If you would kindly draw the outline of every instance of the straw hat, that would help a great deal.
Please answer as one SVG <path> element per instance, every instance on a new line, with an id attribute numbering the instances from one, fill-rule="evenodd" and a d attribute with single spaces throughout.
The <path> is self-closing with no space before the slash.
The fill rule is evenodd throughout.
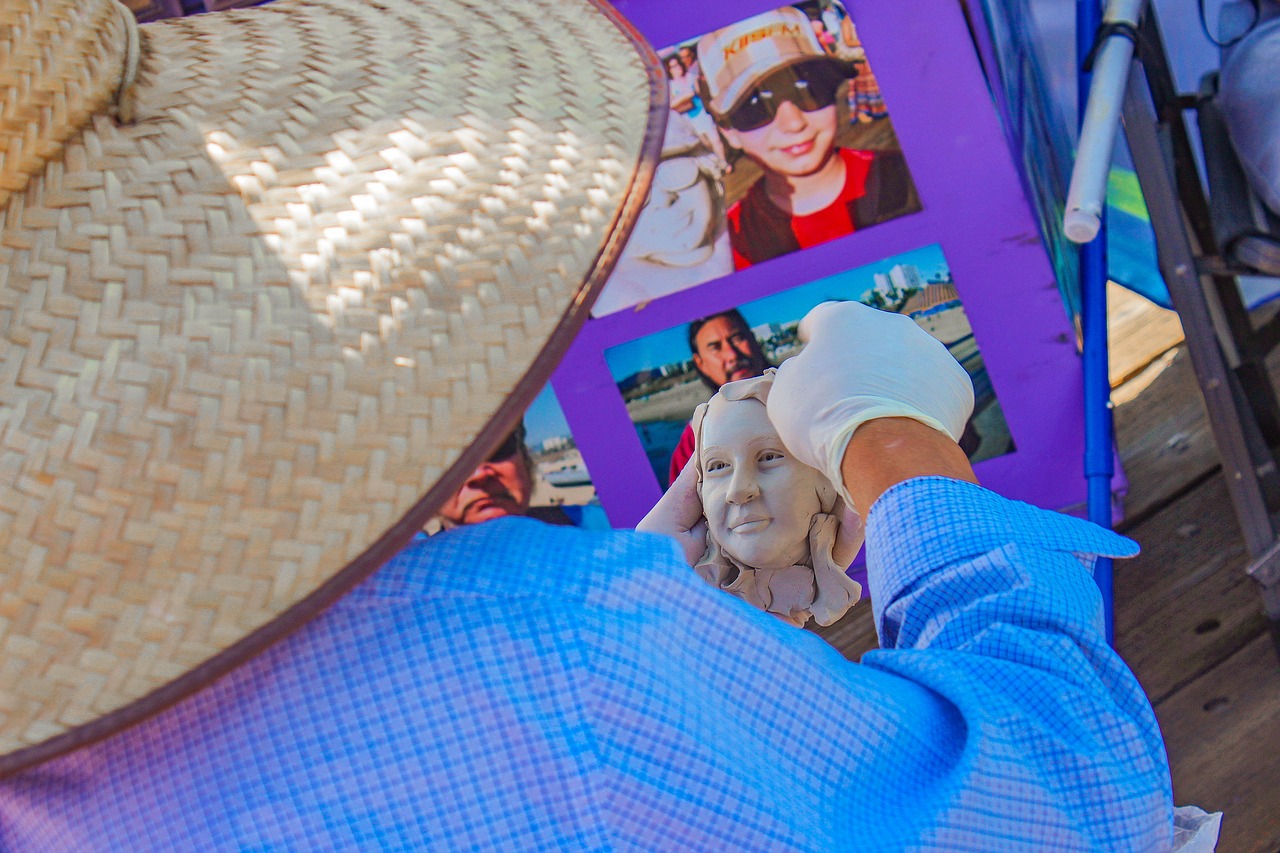
<path id="1" fill-rule="evenodd" d="M 646 196 L 661 144 L 667 90 L 656 58 L 635 32 L 598 0 L 282 0 L 260 8 L 137 26 L 114 0 L 5 0 L 0 5 L 0 700 L 0 772 L 10 772 L 129 725 L 194 691 L 306 621 L 395 553 L 515 424 L 585 317 Z"/>

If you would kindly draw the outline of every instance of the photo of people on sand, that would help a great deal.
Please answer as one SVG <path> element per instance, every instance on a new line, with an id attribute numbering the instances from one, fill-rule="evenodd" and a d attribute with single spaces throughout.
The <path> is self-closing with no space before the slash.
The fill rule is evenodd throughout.
<path id="1" fill-rule="evenodd" d="M 844 7 L 833 0 L 812 0 L 762 13 L 660 51 L 670 84 L 670 114 L 660 161 L 645 208 L 615 270 L 594 307 L 595 317 L 610 314 L 790 253 L 821 244 L 920 209 L 918 196 L 855 26 Z"/>
<path id="2" fill-rule="evenodd" d="M 944 344 L 970 375 L 974 385 L 975 409 L 960 443 L 973 463 L 1010 453 L 1015 447 L 993 386 L 941 249 L 935 244 L 816 281 L 607 349 L 605 359 L 659 483 L 665 490 L 693 453 L 693 435 L 688 425 L 692 412 L 724 383 L 759 375 L 803 349 L 798 336 L 798 323 L 811 308 L 824 301 L 852 300 L 909 316 Z"/>
<path id="3" fill-rule="evenodd" d="M 600 506 L 592 480 L 551 386 L 547 384 L 526 411 L 523 422 L 525 427 L 524 442 L 533 468 L 531 501 L 528 514 L 546 521 L 596 529 L 609 528 L 608 523 Z"/>

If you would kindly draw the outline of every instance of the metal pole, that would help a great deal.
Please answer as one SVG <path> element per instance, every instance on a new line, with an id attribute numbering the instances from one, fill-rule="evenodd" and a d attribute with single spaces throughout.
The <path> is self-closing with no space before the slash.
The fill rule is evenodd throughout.
<path id="1" fill-rule="evenodd" d="M 1081 247 L 1080 260 L 1082 311 L 1085 436 L 1084 472 L 1087 484 L 1088 519 L 1109 529 L 1112 523 L 1111 484 L 1114 473 L 1114 443 L 1109 381 L 1106 300 L 1106 239 L 1104 215 L 1106 187 L 1124 87 L 1132 57 L 1132 45 L 1124 38 L 1111 38 L 1096 57 L 1093 74 L 1083 71 L 1083 61 L 1090 51 L 1101 18 L 1098 0 L 1077 0 L 1077 54 L 1081 64 L 1078 80 L 1079 113 L 1083 117 L 1071 187 L 1077 196 L 1074 209 L 1069 195 L 1066 228 L 1071 239 L 1073 210 L 1092 232 L 1092 240 Z M 1111 558 L 1098 558 L 1093 575 L 1102 595 L 1107 642 L 1114 643 L 1113 569 Z M 1142 0 L 1112 0 L 1111 9 L 1138 15 Z M 1081 191 L 1089 195 L 1082 202 Z"/>

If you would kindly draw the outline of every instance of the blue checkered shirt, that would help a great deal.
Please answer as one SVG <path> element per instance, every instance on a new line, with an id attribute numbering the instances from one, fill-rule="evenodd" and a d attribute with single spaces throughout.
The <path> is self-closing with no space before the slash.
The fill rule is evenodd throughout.
<path id="1" fill-rule="evenodd" d="M 1136 680 L 1104 642 L 1099 594 L 1088 573 L 1089 554 L 1131 555 L 1133 543 L 1084 522 L 1012 502 L 972 485 L 927 477 L 898 485 L 881 497 L 868 518 L 871 591 L 882 647 L 853 665 L 811 633 L 798 631 L 701 582 L 665 537 L 627 532 L 583 532 L 513 518 L 455 530 L 413 545 L 307 628 L 181 704 L 113 738 L 0 783 L 0 848 L 22 850 L 784 850 L 1164 850 L 1172 839 L 1170 779 L 1156 720 Z"/>

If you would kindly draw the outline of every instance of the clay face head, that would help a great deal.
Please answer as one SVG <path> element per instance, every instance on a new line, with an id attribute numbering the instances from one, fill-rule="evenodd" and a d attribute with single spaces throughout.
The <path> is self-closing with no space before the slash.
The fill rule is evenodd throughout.
<path id="1" fill-rule="evenodd" d="M 862 588 L 844 572 L 863 541 L 861 519 L 847 510 L 826 476 L 790 456 L 768 417 L 767 403 L 775 371 L 771 368 L 758 377 L 728 383 L 694 413 L 695 468 L 698 473 L 698 493 L 707 522 L 707 551 L 693 568 L 702 580 L 797 627 L 810 619 L 829 626 L 853 607 Z"/>
<path id="2" fill-rule="evenodd" d="M 700 498 L 707 523 L 707 548 L 694 570 L 710 584 L 798 627 L 811 618 L 823 626 L 834 623 L 858 600 L 861 587 L 844 573 L 862 543 L 862 521 L 846 510 L 826 476 L 791 457 L 768 418 L 766 404 L 776 371 L 769 369 L 760 376 L 726 384 L 695 413 L 692 423 L 697 442 L 694 458 Z"/>
<path id="3" fill-rule="evenodd" d="M 768 418 L 765 404 L 753 396 L 734 401 L 718 395 L 711 400 L 702 422 L 698 457 L 702 478 L 700 493 L 711 536 L 729 556 L 743 565 L 761 569 L 780 569 L 809 561 L 809 532 L 813 517 L 822 511 L 820 492 L 824 485 L 830 489 L 821 473 L 790 456 Z"/>

